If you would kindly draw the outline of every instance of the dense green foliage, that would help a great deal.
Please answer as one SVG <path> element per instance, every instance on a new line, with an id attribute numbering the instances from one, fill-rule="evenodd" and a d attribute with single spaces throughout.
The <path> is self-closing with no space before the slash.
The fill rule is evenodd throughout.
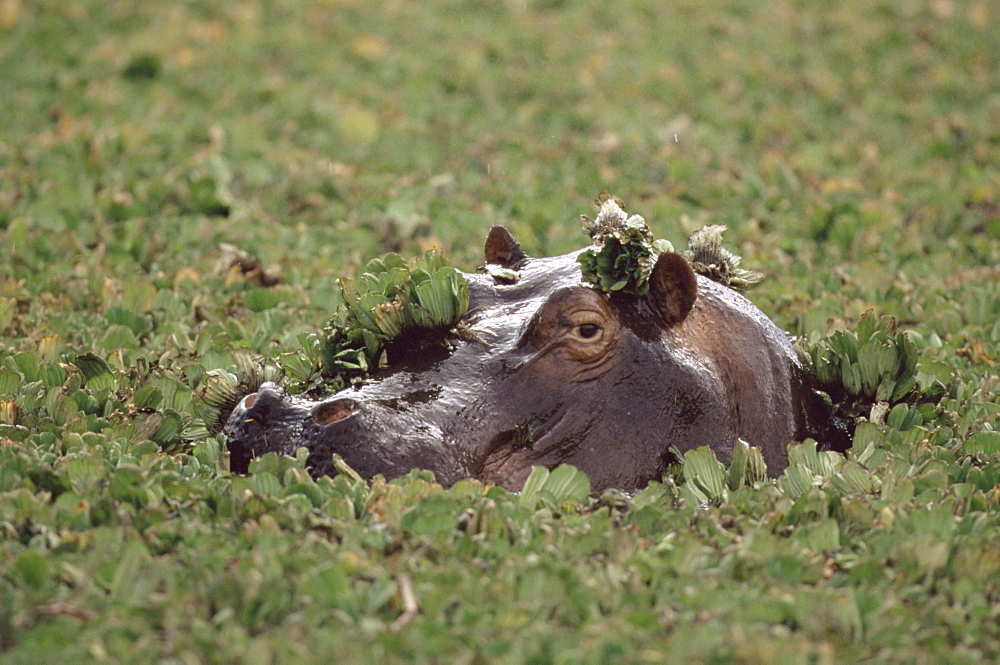
<path id="1" fill-rule="evenodd" d="M 0 0 L 0 660 L 6 662 L 660 662 L 986 662 L 1000 658 L 1000 442 L 996 370 L 1000 349 L 1000 18 L 985 0 L 880 0 L 872 3 L 519 1 L 146 3 L 87 0 Z M 569 468 L 537 475 L 520 496 L 467 480 L 445 491 L 420 471 L 393 482 L 309 478 L 300 459 L 261 457 L 246 477 L 230 476 L 224 442 L 206 432 L 194 395 L 214 379 L 263 358 L 280 358 L 285 371 L 307 381 L 316 366 L 317 350 L 301 346 L 342 304 L 336 282 L 390 249 L 410 257 L 440 246 L 452 264 L 473 269 L 490 224 L 505 223 L 536 256 L 580 247 L 579 217 L 602 188 L 622 198 L 675 247 L 704 224 L 724 224 L 745 265 L 767 274 L 752 298 L 777 323 L 810 344 L 845 326 L 864 345 L 915 354 L 917 391 L 865 412 L 847 457 L 799 446 L 781 478 L 766 481 L 749 451 L 728 469 L 700 450 L 679 470 L 637 495 L 588 497 L 588 482 Z M 842 334 L 827 361 L 894 398 L 897 365 L 871 375 Z M 895 317 L 903 336 L 858 333 L 868 309 Z"/>
<path id="2" fill-rule="evenodd" d="M 918 386 L 919 357 L 916 345 L 905 332 L 899 331 L 892 317 L 885 316 L 878 320 L 870 309 L 860 319 L 853 330 L 838 330 L 812 347 L 806 355 L 809 365 L 820 385 L 836 406 L 835 414 L 848 422 L 867 416 L 871 417 L 899 403 L 920 398 L 918 390 L 930 408 L 934 399 L 942 394 L 950 377 L 946 371 L 940 378 L 925 377 L 924 386 Z M 872 411 L 873 404 L 879 404 L 881 408 Z M 932 417 L 937 413 L 931 408 Z"/>

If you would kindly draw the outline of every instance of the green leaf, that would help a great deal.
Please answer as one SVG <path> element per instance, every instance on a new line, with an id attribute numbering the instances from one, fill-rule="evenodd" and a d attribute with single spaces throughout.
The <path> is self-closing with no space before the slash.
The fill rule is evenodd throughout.
<path id="1" fill-rule="evenodd" d="M 522 488 L 519 500 L 519 506 L 533 510 L 537 507 L 540 493 L 550 473 L 547 468 L 540 466 L 533 466 L 529 475 Z"/>
<path id="2" fill-rule="evenodd" d="M 363 377 L 372 369 L 379 367 L 384 357 L 383 345 L 412 329 L 447 331 L 458 323 L 468 310 L 470 293 L 467 281 L 457 270 L 446 265 L 435 252 L 428 252 L 421 258 L 406 264 L 397 254 L 370 261 L 358 285 L 348 280 L 338 281 L 345 304 L 326 325 L 320 354 L 324 375 L 338 387 L 344 387 L 353 377 Z"/>
<path id="3" fill-rule="evenodd" d="M 80 408 L 76 401 L 66 395 L 57 387 L 50 390 L 46 397 L 45 403 L 46 409 L 57 425 L 64 425 L 77 416 L 80 412 Z"/>
<path id="4" fill-rule="evenodd" d="M 893 390 L 889 400 L 896 401 L 903 399 L 912 391 L 917 387 L 917 378 L 914 376 L 907 376 L 898 381 Z"/>
<path id="5" fill-rule="evenodd" d="M 320 508 L 325 502 L 326 498 L 317 485 L 313 482 L 299 482 L 287 486 L 281 495 L 286 496 L 301 495 L 306 497 L 310 502 L 314 508 Z"/>
<path id="6" fill-rule="evenodd" d="M 915 409 L 911 410 L 906 404 L 900 403 L 891 409 L 887 418 L 886 423 L 890 428 L 902 431 L 906 431 L 915 425 L 919 425 L 922 420 L 920 416 L 919 411 Z"/>
<path id="7" fill-rule="evenodd" d="M 607 290 L 613 292 L 623 290 L 631 282 L 627 279 L 623 279 L 612 283 L 609 285 L 606 283 L 602 282 Z"/>
<path id="8" fill-rule="evenodd" d="M 985 459 L 993 457 L 1000 451 L 1000 431 L 983 430 L 972 434 L 963 444 L 963 449 L 966 454 L 979 456 Z"/>
<path id="9" fill-rule="evenodd" d="M 796 535 L 798 540 L 814 552 L 836 552 L 840 547 L 840 530 L 837 521 L 833 519 L 827 519 L 816 524 L 808 525 L 802 528 Z"/>
<path id="10" fill-rule="evenodd" d="M 163 396 L 161 391 L 153 385 L 145 385 L 134 392 L 133 400 L 135 405 L 140 408 L 156 408 L 162 402 Z"/>
<path id="11" fill-rule="evenodd" d="M 878 321 L 873 310 L 869 309 L 863 313 L 856 325 L 856 332 L 858 340 L 862 343 L 867 342 L 874 334 L 876 330 Z"/>
<path id="12" fill-rule="evenodd" d="M 272 289 L 262 288 L 254 288 L 245 292 L 244 296 L 244 303 L 247 308 L 254 312 L 262 312 L 275 307 L 279 304 L 280 300 L 279 296 Z"/>
<path id="13" fill-rule="evenodd" d="M 175 411 L 167 409 L 162 414 L 162 420 L 158 428 L 148 437 L 162 446 L 167 446 L 171 444 L 176 443 L 179 439 L 184 427 L 184 421 L 181 415 Z"/>
<path id="14" fill-rule="evenodd" d="M 151 283 L 143 280 L 135 279 L 125 283 L 123 291 L 123 304 L 125 309 L 138 312 L 150 312 L 153 308 L 157 293 L 156 287 Z"/>
<path id="15" fill-rule="evenodd" d="M 842 361 L 844 365 L 848 365 L 856 363 L 858 359 L 859 341 L 855 333 L 848 331 L 838 331 L 833 336 L 831 340 L 832 348 L 839 354 L 843 356 Z"/>
<path id="16" fill-rule="evenodd" d="M 21 552 L 14 561 L 14 568 L 24 585 L 32 588 L 39 589 L 45 585 L 51 574 L 49 560 L 42 554 L 34 550 L 29 549 Z"/>
<path id="17" fill-rule="evenodd" d="M 855 461 L 847 461 L 831 478 L 831 484 L 842 493 L 846 495 L 855 494 L 868 494 L 875 491 L 875 482 L 870 472 Z"/>
<path id="18" fill-rule="evenodd" d="M 109 352 L 112 352 L 119 349 L 134 349 L 139 348 L 139 342 L 135 333 L 128 327 L 118 324 L 113 324 L 108 326 L 106 331 L 100 337 L 99 347 Z"/>
<path id="19" fill-rule="evenodd" d="M 301 354 L 292 352 L 278 355 L 278 360 L 282 368 L 285 372 L 292 380 L 303 384 L 309 381 L 313 374 L 320 369 L 319 366 Z"/>
<path id="20" fill-rule="evenodd" d="M 743 486 L 746 482 L 749 457 L 749 445 L 741 439 L 737 439 L 734 448 L 731 462 L 727 474 L 727 485 L 730 491 L 734 491 Z"/>
<path id="21" fill-rule="evenodd" d="M 588 497 L 591 490 L 591 484 L 587 475 L 573 466 L 564 464 L 553 469 L 544 483 L 543 488 L 557 505 L 565 503 L 583 503 Z"/>
<path id="22" fill-rule="evenodd" d="M 115 559 L 115 568 L 109 591 L 112 601 L 128 606 L 140 606 L 152 589 L 149 578 L 144 569 L 149 561 L 149 556 L 144 547 L 135 541 L 126 541 Z"/>
<path id="23" fill-rule="evenodd" d="M 220 453 L 220 448 L 218 442 L 215 438 L 206 438 L 195 445 L 192 450 L 192 455 L 202 464 L 214 468 L 217 464 Z"/>
<path id="24" fill-rule="evenodd" d="M 25 382 L 29 383 L 38 380 L 40 367 L 38 358 L 33 354 L 23 352 L 13 356 L 12 361 L 17 369 L 23 377 Z"/>
<path id="25" fill-rule="evenodd" d="M 21 380 L 21 375 L 10 369 L 4 368 L 0 370 L 0 395 L 16 395 L 20 392 Z"/>
<path id="26" fill-rule="evenodd" d="M 896 390 L 896 382 L 894 378 L 882 377 L 879 381 L 876 389 L 874 393 L 874 400 L 880 403 L 884 402 L 888 403 L 892 398 Z"/>
<path id="27" fill-rule="evenodd" d="M 110 325 L 122 325 L 129 329 L 137 338 L 141 338 L 152 330 L 152 322 L 148 317 L 121 306 L 115 306 L 107 310 L 105 314 L 105 320 Z"/>
<path id="28" fill-rule="evenodd" d="M 789 447 L 789 465 L 796 465 L 801 466 L 808 470 L 811 474 L 823 477 L 829 477 L 844 459 L 838 455 L 828 451 L 819 451 L 817 442 L 812 439 L 806 439 L 802 444 Z"/>
<path id="29" fill-rule="evenodd" d="M 858 359 L 858 365 L 860 376 L 861 389 L 860 393 L 867 395 L 875 394 L 876 389 L 879 384 L 880 375 L 880 365 L 882 352 L 887 350 L 892 352 L 892 349 L 879 348 L 873 343 L 863 345 L 859 350 Z"/>
<path id="30" fill-rule="evenodd" d="M 725 471 L 723 466 L 717 459 L 713 451 L 708 446 L 702 446 L 696 449 L 686 452 L 684 458 L 683 473 L 686 481 L 692 483 L 707 496 L 709 500 L 723 499 L 726 493 L 725 482 Z"/>
<path id="31" fill-rule="evenodd" d="M 872 448 L 885 442 L 880 428 L 876 425 L 866 420 L 861 420 L 856 427 L 852 443 L 852 450 L 856 458 L 859 462 L 864 463 L 865 459 L 863 456 L 870 455 Z"/>
<path id="32" fill-rule="evenodd" d="M 860 370 L 857 364 L 842 364 L 842 372 L 841 379 L 844 386 L 850 395 L 861 395 L 863 390 Z"/>
<path id="33" fill-rule="evenodd" d="M 680 488 L 679 498 L 689 505 L 698 506 L 709 503 L 712 498 L 695 483 L 691 482 L 687 482 Z"/>
<path id="34" fill-rule="evenodd" d="M 73 491 L 79 494 L 104 482 L 106 467 L 103 459 L 94 454 L 77 457 L 66 461 L 66 473 Z"/>
<path id="35" fill-rule="evenodd" d="M 112 390 L 116 388 L 116 381 L 110 367 L 104 359 L 92 353 L 88 353 L 76 357 L 74 363 L 81 371 L 87 382 L 87 386 L 91 391 L 108 390 Z"/>
<path id="36" fill-rule="evenodd" d="M 797 498 L 801 496 L 814 486 L 814 476 L 805 466 L 799 465 L 788 467 L 779 479 L 778 483 L 787 494 L 793 498 Z"/>

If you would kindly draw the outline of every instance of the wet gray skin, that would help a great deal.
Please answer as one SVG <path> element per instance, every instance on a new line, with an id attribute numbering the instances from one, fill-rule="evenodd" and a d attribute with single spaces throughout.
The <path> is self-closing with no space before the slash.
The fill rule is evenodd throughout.
<path id="1" fill-rule="evenodd" d="M 398 477 L 415 468 L 430 469 L 445 486 L 470 476 L 518 491 L 534 465 L 573 464 L 588 474 L 595 490 L 611 487 L 634 491 L 659 478 L 678 453 L 708 444 L 720 459 L 729 460 L 737 437 L 760 447 L 772 476 L 786 468 L 786 444 L 810 436 L 842 448 L 846 444 L 781 330 L 742 295 L 694 273 L 679 254 L 663 254 L 657 262 L 647 297 L 607 296 L 582 283 L 577 253 L 548 258 L 527 258 L 503 227 L 495 227 L 487 241 L 486 262 L 517 270 L 520 279 L 512 283 L 483 274 L 468 274 L 471 308 L 461 324 L 474 335 L 400 340 L 388 349 L 391 368 L 362 383 L 314 402 L 289 396 L 271 382 L 241 400 L 225 426 L 233 470 L 244 473 L 251 457 L 269 452 L 292 454 L 300 445 L 309 449 L 309 470 L 316 476 L 334 473 L 332 458 L 335 452 L 364 477 Z"/>

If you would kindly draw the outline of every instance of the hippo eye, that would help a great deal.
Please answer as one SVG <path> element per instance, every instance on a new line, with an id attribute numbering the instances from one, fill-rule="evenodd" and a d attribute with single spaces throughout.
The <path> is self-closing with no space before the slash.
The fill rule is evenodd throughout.
<path id="1" fill-rule="evenodd" d="M 589 323 L 585 323 L 578 326 L 578 333 L 581 338 L 590 339 L 596 336 L 600 332 L 601 328 L 597 324 Z"/>

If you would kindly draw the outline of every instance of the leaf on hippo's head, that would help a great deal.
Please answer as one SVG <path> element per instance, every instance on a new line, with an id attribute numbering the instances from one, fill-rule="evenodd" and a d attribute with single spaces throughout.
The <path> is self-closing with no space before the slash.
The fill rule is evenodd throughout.
<path id="1" fill-rule="evenodd" d="M 659 254 L 673 249 L 668 241 L 655 239 L 642 216 L 626 214 L 622 203 L 603 191 L 598 200 L 600 210 L 596 220 L 583 216 L 583 228 L 593 240 L 593 246 L 580 254 L 578 258 L 583 279 L 605 293 L 622 292 L 637 295 L 644 295 L 649 289 L 648 280 Z"/>
<path id="2" fill-rule="evenodd" d="M 434 252 L 427 252 L 423 257 L 407 262 L 395 254 L 372 260 L 357 283 L 347 280 L 339 280 L 344 304 L 326 326 L 321 353 L 325 375 L 337 385 L 366 376 L 370 369 L 378 367 L 384 356 L 385 345 L 409 331 L 418 330 L 447 332 L 455 327 L 469 309 L 469 286 L 464 276 Z"/>
<path id="3" fill-rule="evenodd" d="M 600 237 L 611 235 L 625 226 L 629 219 L 622 201 L 615 199 L 606 191 L 602 191 L 595 203 L 599 206 L 599 213 L 596 219 L 591 219 L 585 215 L 581 217 L 584 230 L 595 242 Z M 641 222 L 641 217 L 635 216 Z"/>
<path id="4" fill-rule="evenodd" d="M 756 285 L 763 278 L 760 273 L 739 267 L 742 258 L 722 247 L 722 236 L 727 227 L 723 225 L 710 225 L 704 227 L 690 236 L 688 243 L 688 249 L 685 255 L 691 263 L 695 272 L 739 291 L 744 291 Z"/>

